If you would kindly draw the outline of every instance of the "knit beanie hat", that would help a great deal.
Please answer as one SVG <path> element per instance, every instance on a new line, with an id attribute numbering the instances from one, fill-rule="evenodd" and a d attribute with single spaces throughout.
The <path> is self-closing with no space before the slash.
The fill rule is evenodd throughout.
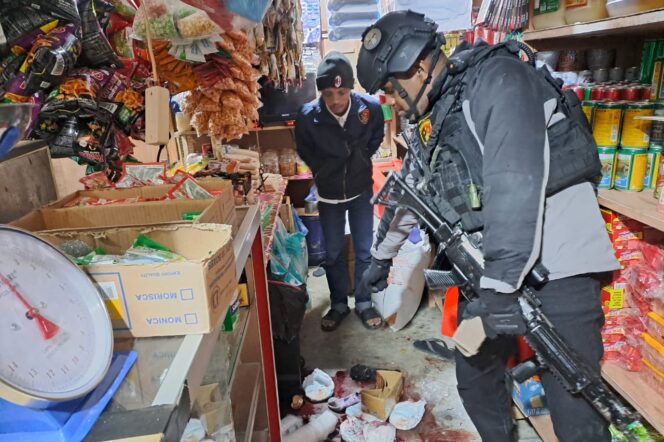
<path id="1" fill-rule="evenodd" d="M 333 50 L 324 57 L 318 67 L 317 72 L 316 84 L 319 91 L 329 88 L 347 88 L 352 89 L 354 84 L 354 78 L 352 66 L 347 57 L 341 53 Z"/>

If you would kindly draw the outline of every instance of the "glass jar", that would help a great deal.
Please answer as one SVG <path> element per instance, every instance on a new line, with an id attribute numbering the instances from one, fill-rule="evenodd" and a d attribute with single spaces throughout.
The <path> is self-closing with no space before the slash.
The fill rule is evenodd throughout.
<path id="1" fill-rule="evenodd" d="M 291 151 L 283 151 L 279 156 L 278 164 L 279 168 L 279 172 L 282 176 L 287 177 L 294 176 L 296 173 L 296 158 L 295 152 Z"/>
<path id="2" fill-rule="evenodd" d="M 566 5 L 565 18 L 567 24 L 581 23 L 586 22 L 603 19 L 608 17 L 607 5 L 607 0 L 565 0 Z"/>
<path id="3" fill-rule="evenodd" d="M 274 151 L 265 151 L 261 156 L 261 162 L 265 173 L 279 174 L 279 159 L 278 154 Z"/>

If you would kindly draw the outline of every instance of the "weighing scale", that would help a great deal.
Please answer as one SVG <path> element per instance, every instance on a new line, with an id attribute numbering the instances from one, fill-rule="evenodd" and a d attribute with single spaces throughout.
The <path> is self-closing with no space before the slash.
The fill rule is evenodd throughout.
<path id="1" fill-rule="evenodd" d="M 136 359 L 135 353 L 120 353 L 113 355 L 113 331 L 104 302 L 97 289 L 87 275 L 55 247 L 27 232 L 5 226 L 0 227 L 0 441 L 79 441 L 83 439 L 112 397 Z"/>

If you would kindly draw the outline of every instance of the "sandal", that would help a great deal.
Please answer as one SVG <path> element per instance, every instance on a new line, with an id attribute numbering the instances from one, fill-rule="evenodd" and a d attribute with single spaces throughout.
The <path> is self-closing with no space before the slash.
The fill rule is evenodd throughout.
<path id="1" fill-rule="evenodd" d="M 413 344 L 416 349 L 423 351 L 447 360 L 452 360 L 454 357 L 454 350 L 449 348 L 444 340 L 438 339 L 430 339 L 426 340 L 416 340 Z"/>
<path id="2" fill-rule="evenodd" d="M 321 329 L 326 332 L 331 332 L 337 329 L 345 317 L 350 313 L 349 309 L 344 312 L 340 312 L 332 307 L 323 317 L 321 321 Z M 324 322 L 329 321 L 332 325 L 325 325 Z"/>
<path id="3" fill-rule="evenodd" d="M 383 326 L 383 320 L 380 314 L 373 307 L 369 307 L 361 311 L 355 310 L 356 313 L 360 318 L 365 328 L 372 330 L 378 329 Z M 370 321 L 375 319 L 379 319 L 380 321 L 378 324 L 374 325 L 369 324 L 369 320 Z"/>

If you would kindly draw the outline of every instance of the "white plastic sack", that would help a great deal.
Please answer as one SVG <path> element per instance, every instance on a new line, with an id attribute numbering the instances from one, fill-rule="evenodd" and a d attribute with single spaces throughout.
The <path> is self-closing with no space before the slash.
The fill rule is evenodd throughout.
<path id="1" fill-rule="evenodd" d="M 386 290 L 373 294 L 372 298 L 375 308 L 381 315 L 388 325 L 395 331 L 402 329 L 412 320 L 420 304 L 425 284 L 424 277 L 424 270 L 430 266 L 434 257 L 432 247 L 426 234 L 420 231 L 420 241 L 413 243 L 411 239 L 418 236 L 412 234 L 401 248 L 397 256 L 393 259 L 393 263 L 388 280 L 389 285 Z"/>
<path id="2" fill-rule="evenodd" d="M 303 386 L 306 397 L 315 402 L 320 402 L 326 400 L 332 396 L 334 392 L 334 382 L 328 374 L 319 369 L 315 369 L 311 374 L 304 379 Z"/>

